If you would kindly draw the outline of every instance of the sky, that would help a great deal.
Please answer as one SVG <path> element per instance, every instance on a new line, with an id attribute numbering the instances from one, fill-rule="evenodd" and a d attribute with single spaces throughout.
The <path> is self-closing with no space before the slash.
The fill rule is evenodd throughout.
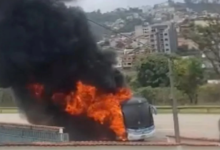
<path id="1" fill-rule="evenodd" d="M 130 6 L 131 7 L 137 7 L 147 5 L 152 5 L 164 2 L 167 0 L 79 0 L 76 2 L 72 2 L 71 5 L 74 5 L 76 3 L 81 6 L 84 10 L 88 12 L 100 9 L 103 12 L 111 11 L 115 9 L 120 7 L 127 8 Z M 182 0 L 174 0 L 180 2 L 184 0 Z"/>

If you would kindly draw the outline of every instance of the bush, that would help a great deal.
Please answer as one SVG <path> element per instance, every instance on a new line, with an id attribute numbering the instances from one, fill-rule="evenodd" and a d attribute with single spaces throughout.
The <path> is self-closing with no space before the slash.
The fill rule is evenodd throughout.
<path id="1" fill-rule="evenodd" d="M 170 100 L 170 88 L 168 87 L 153 88 L 151 87 L 143 87 L 136 90 L 135 89 L 134 95 L 139 96 L 141 96 L 147 98 L 149 102 L 155 105 L 171 105 L 172 103 Z M 206 84 L 204 85 L 199 87 L 198 94 L 198 104 L 202 105 L 209 104 L 220 104 L 220 84 Z M 176 89 L 174 89 L 175 98 L 177 99 L 178 105 L 185 105 L 190 104 L 189 98 L 184 94 L 180 91 Z"/>
<path id="2" fill-rule="evenodd" d="M 14 107 L 15 105 L 15 104 L 9 91 L 1 89 L 0 90 L 0 107 Z"/>
<path id="3" fill-rule="evenodd" d="M 199 97 L 199 101 L 200 105 L 202 102 L 202 104 L 206 103 L 207 104 L 220 103 L 220 84 L 206 84 L 202 86 L 199 89 L 198 95 Z"/>
<path id="4" fill-rule="evenodd" d="M 137 89 L 134 95 L 138 96 L 142 96 L 148 99 L 149 102 L 155 105 L 172 105 L 172 102 L 170 100 L 170 88 L 165 87 L 161 88 L 162 87 L 158 88 L 144 87 Z M 180 91 L 176 89 L 174 89 L 175 98 L 176 98 L 179 105 L 183 105 L 188 104 L 187 97 Z"/>

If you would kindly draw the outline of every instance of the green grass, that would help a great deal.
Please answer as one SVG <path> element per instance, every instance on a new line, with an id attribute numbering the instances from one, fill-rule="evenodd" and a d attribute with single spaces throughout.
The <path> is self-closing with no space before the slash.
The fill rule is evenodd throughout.
<path id="1" fill-rule="evenodd" d="M 199 109 L 201 108 L 197 109 L 199 108 L 195 109 L 180 109 L 179 112 L 181 114 L 220 114 L 220 109 L 216 108 L 210 109 L 209 110 L 207 113 L 207 109 L 203 108 Z M 5 109 L 1 108 L 0 111 L 0 113 L 18 113 L 18 109 L 14 108 L 16 109 L 9 108 L 11 109 Z M 158 114 L 167 114 L 172 113 L 172 109 L 158 109 Z"/>
<path id="2" fill-rule="evenodd" d="M 178 113 L 185 114 L 220 114 L 220 109 L 210 109 L 207 113 L 207 109 L 182 109 L 178 111 L 180 112 Z M 161 114 L 168 113 L 172 113 L 172 109 L 158 109 L 158 113 Z"/>
<path id="3" fill-rule="evenodd" d="M 18 113 L 18 109 L 0 109 L 0 113 Z"/>

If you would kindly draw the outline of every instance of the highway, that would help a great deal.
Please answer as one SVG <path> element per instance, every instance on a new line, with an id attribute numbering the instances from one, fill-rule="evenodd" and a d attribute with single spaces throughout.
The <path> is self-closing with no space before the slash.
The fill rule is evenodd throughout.
<path id="1" fill-rule="evenodd" d="M 216 114 L 217 115 L 211 114 L 207 114 L 209 115 L 203 114 L 179 114 L 179 118 L 180 130 L 182 136 L 193 137 L 198 137 L 215 138 L 219 139 L 218 122 L 219 118 L 220 120 L 220 115 Z M 172 134 L 174 133 L 173 120 L 172 114 L 160 114 L 156 116 L 155 117 L 155 121 L 156 127 L 159 133 Z"/>
<path id="2" fill-rule="evenodd" d="M 200 114 L 197 115 L 193 114 L 180 114 L 179 116 L 180 128 L 181 136 L 190 137 L 195 137 L 200 138 L 202 137 L 219 139 L 218 122 L 218 121 L 220 117 L 219 115 L 214 115 L 208 114 L 210 115 Z M 157 141 L 159 139 L 164 139 L 167 141 L 166 135 L 172 135 L 174 134 L 173 127 L 173 121 L 172 114 L 159 114 L 155 116 L 154 116 L 156 128 L 157 129 L 153 142 Z M 198 146 L 200 147 L 178 146 L 179 147 L 173 146 L 152 146 L 154 147 L 148 146 L 147 148 L 151 150 L 219 150 L 219 147 L 204 147 Z M 81 147 L 77 147 L 77 149 L 87 150 L 105 150 L 115 149 L 113 150 L 122 149 L 130 150 L 135 149 L 146 149 L 146 147 L 147 146 L 123 146 L 123 148 L 120 146 L 79 146 Z M 27 123 L 27 121 L 22 117 L 18 114 L 0 114 L 0 122 L 17 123 Z M 32 150 L 43 149 L 47 150 L 45 149 L 52 150 L 71 149 L 74 147 L 35 147 L 31 147 Z M 16 147 L 16 149 L 21 149 L 23 150 L 30 149 L 30 147 Z M 13 147 L 7 147 L 7 150 L 14 149 Z M 0 147 L 0 150 L 2 149 L 3 150 L 4 147 Z"/>
<path id="3" fill-rule="evenodd" d="M 182 136 L 193 137 L 200 137 L 215 138 L 219 138 L 218 123 L 219 118 L 220 120 L 220 115 L 208 114 L 209 115 L 203 114 L 180 114 L 179 116 L 180 130 Z M 168 134 L 172 135 L 174 134 L 172 114 L 159 114 L 155 116 L 154 116 L 157 132 L 156 136 L 161 137 L 162 137 Z M 24 123 L 28 123 L 27 122 L 24 117 L 22 117 L 18 114 L 0 114 L 0 122 Z"/>

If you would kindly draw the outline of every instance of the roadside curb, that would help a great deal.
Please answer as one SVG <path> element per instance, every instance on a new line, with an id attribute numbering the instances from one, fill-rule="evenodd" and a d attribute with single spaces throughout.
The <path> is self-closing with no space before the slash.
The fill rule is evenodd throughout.
<path id="1" fill-rule="evenodd" d="M 216 138 L 217 139 L 212 138 L 198 137 L 192 137 L 180 136 L 181 139 L 184 140 L 196 141 L 205 142 L 216 142 L 220 144 L 220 140 Z M 175 136 L 173 135 L 167 135 L 168 138 L 173 138 L 174 140 Z"/>
<path id="2" fill-rule="evenodd" d="M 108 141 L 79 141 L 81 142 L 77 142 L 59 143 L 46 143 L 42 142 L 32 143 L 22 143 L 24 144 L 10 143 L 0 144 L 0 147 L 63 147 L 74 146 L 72 147 L 79 146 L 152 146 L 165 147 L 163 146 L 170 147 L 183 146 L 202 147 L 220 147 L 220 143 L 204 143 L 198 142 L 200 143 L 194 142 L 193 143 L 187 142 L 182 142 L 179 144 L 175 143 L 159 142 L 126 142 Z"/>

